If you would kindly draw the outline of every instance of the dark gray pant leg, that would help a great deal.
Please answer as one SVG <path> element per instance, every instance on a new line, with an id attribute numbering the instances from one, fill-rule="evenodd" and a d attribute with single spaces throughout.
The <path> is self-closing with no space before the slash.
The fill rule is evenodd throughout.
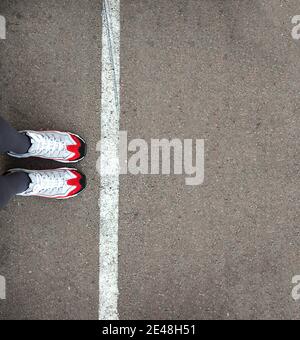
<path id="1" fill-rule="evenodd" d="M 2 118 L 0 116 L 0 153 L 5 153 L 10 151 L 21 154 L 26 153 L 30 147 L 31 144 L 29 138 L 25 135 L 18 133 L 19 132 L 12 127 L 11 127 L 9 123 Z"/>
<path id="2" fill-rule="evenodd" d="M 0 176 L 0 209 L 2 209 L 10 200 L 12 198 L 17 194 L 26 191 L 28 188 L 30 183 L 30 179 L 28 175 L 27 174 L 22 172 L 17 172 L 19 173 L 14 173 L 10 175 Z"/>

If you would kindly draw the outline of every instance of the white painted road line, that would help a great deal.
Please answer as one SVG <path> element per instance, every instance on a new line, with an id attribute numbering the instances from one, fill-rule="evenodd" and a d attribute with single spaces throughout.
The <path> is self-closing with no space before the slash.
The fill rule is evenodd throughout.
<path id="1" fill-rule="evenodd" d="M 100 242 L 99 249 L 100 259 L 99 282 L 99 320 L 115 320 L 119 319 L 118 312 L 118 230 L 119 208 L 119 131 L 120 103 L 120 0 L 103 0 L 102 21 L 102 91 L 101 118 L 101 145 L 100 166 L 101 172 L 100 209 Z"/>

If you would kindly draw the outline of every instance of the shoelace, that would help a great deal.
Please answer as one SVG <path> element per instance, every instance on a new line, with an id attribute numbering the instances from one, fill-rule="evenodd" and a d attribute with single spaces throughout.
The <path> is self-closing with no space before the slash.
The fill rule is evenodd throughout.
<path id="1" fill-rule="evenodd" d="M 31 135 L 32 142 L 32 146 L 30 150 L 31 153 L 37 155 L 41 155 L 47 157 L 51 157 L 54 155 L 59 155 L 66 150 L 66 146 L 63 140 L 58 137 L 48 133 L 49 134 L 35 134 Z"/>
<path id="2" fill-rule="evenodd" d="M 31 177 L 32 182 L 30 185 L 29 190 L 35 194 L 45 194 L 45 193 L 50 195 L 59 192 L 59 191 L 65 184 L 65 179 L 60 172 L 54 171 L 52 172 L 38 172 L 30 174 L 30 179 Z"/>

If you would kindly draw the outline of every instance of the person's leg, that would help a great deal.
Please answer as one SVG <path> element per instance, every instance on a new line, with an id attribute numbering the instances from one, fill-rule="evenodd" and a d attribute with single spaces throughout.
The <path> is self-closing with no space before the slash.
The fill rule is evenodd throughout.
<path id="1" fill-rule="evenodd" d="M 23 172 L 17 172 L 8 175 L 0 176 L 0 209 L 2 209 L 9 201 L 12 198 L 16 195 L 23 192 L 27 190 L 30 184 L 30 180 L 29 175 Z"/>
<path id="2" fill-rule="evenodd" d="M 11 127 L 9 123 L 5 121 L 1 116 L 0 118 L 0 153 L 12 152 L 19 153 L 26 153 L 29 149 L 31 145 L 30 139 L 24 134 L 19 133 L 19 132 L 12 127 Z"/>

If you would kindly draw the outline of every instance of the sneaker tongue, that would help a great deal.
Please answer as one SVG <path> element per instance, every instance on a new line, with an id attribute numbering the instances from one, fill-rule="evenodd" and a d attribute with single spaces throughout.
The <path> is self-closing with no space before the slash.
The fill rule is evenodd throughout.
<path id="1" fill-rule="evenodd" d="M 32 136 L 30 132 L 28 132 L 24 134 L 29 138 L 31 146 L 30 147 L 28 150 L 28 153 L 33 152 L 36 148 L 37 142 L 35 140 L 33 134 Z"/>
<path id="2" fill-rule="evenodd" d="M 30 184 L 34 183 L 34 175 L 31 173 L 28 174 L 29 177 L 31 182 L 30 183 Z"/>
<path id="3" fill-rule="evenodd" d="M 29 186 L 28 191 L 33 191 L 34 188 L 36 184 L 36 181 L 34 173 L 30 173 L 28 174 L 30 181 L 30 182 Z"/>
<path id="4" fill-rule="evenodd" d="M 34 143 L 34 141 L 29 132 L 25 132 L 24 135 L 28 137 L 30 143 L 30 147 L 29 147 L 28 151 L 29 153 L 32 148 Z"/>

